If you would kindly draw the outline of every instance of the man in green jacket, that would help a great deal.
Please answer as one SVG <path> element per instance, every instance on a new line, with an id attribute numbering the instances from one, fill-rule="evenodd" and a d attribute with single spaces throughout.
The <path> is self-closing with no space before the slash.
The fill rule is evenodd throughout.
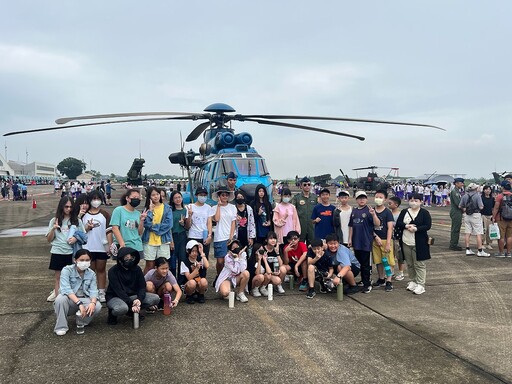
<path id="1" fill-rule="evenodd" d="M 450 193 L 450 202 L 451 234 L 449 250 L 462 251 L 462 247 L 459 246 L 460 228 L 461 230 L 463 211 L 459 206 L 461 199 L 461 192 L 464 186 L 464 178 L 454 178 L 454 187 Z"/>
<path id="2" fill-rule="evenodd" d="M 305 176 L 301 181 L 301 187 L 302 191 L 294 196 L 291 202 L 296 208 L 298 215 L 301 228 L 300 241 L 310 244 L 314 237 L 314 225 L 311 219 L 313 209 L 318 203 L 318 197 L 313 193 L 311 193 L 311 180 Z"/>

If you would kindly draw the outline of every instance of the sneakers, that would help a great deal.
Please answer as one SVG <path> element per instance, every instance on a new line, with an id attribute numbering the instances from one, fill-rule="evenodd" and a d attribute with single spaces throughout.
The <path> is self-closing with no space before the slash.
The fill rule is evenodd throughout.
<path id="1" fill-rule="evenodd" d="M 261 297 L 262 295 L 259 290 L 259 287 L 256 287 L 251 290 L 251 293 L 254 298 L 255 297 Z"/>
<path id="2" fill-rule="evenodd" d="M 463 250 L 462 247 L 461 247 L 457 245 L 455 246 L 450 246 L 449 249 L 455 251 L 461 251 Z"/>
<path id="3" fill-rule="evenodd" d="M 106 301 L 105 292 L 103 291 L 102 293 L 100 290 L 98 297 L 100 303 L 105 303 Z"/>
<path id="4" fill-rule="evenodd" d="M 360 286 L 359 288 L 356 284 L 355 286 L 351 286 L 346 289 L 345 294 L 348 295 L 354 294 L 361 291 Z"/>
<path id="5" fill-rule="evenodd" d="M 482 251 L 478 251 L 477 256 L 480 257 L 490 257 L 490 254 L 486 252 L 483 249 Z"/>
<path id="6" fill-rule="evenodd" d="M 290 280 L 289 275 L 285 275 L 284 282 L 285 283 L 289 283 L 289 278 Z"/>
<path id="7" fill-rule="evenodd" d="M 491 250 L 494 248 L 489 244 L 486 246 L 486 249 Z"/>
<path id="8" fill-rule="evenodd" d="M 306 291 L 308 287 L 308 283 L 306 279 L 303 279 L 299 286 L 299 291 Z"/>
<path id="9" fill-rule="evenodd" d="M 390 292 L 393 291 L 393 287 L 392 283 L 388 281 L 388 282 L 385 283 L 385 290 L 386 292 Z"/>
<path id="10" fill-rule="evenodd" d="M 326 284 L 321 283 L 320 286 L 320 293 L 324 294 L 328 293 L 328 290 L 326 286 L 324 285 Z"/>
<path id="11" fill-rule="evenodd" d="M 118 323 L 117 318 L 117 316 L 114 316 L 111 309 L 109 309 L 108 312 L 108 316 L 107 321 L 108 325 L 116 325 Z"/>
<path id="12" fill-rule="evenodd" d="M 470 249 L 466 249 L 466 256 L 475 255 L 475 252 L 474 251 Z"/>
<path id="13" fill-rule="evenodd" d="M 197 294 L 196 302 L 201 303 L 199 304 L 204 304 L 205 302 L 205 298 L 204 294 Z"/>
<path id="14" fill-rule="evenodd" d="M 386 283 L 385 279 L 380 279 L 380 278 L 375 282 L 374 281 L 373 286 L 378 287 L 382 287 L 386 285 Z"/>
<path id="15" fill-rule="evenodd" d="M 413 292 L 414 294 L 419 295 L 423 294 L 425 291 L 425 289 L 423 285 L 419 284 L 417 284 L 417 285 Z"/>
<path id="16" fill-rule="evenodd" d="M 56 298 L 57 294 L 56 296 L 55 290 L 55 289 L 51 291 L 49 296 L 47 297 L 46 301 L 49 302 L 54 302 Z"/>
<path id="17" fill-rule="evenodd" d="M 363 293 L 368 294 L 372 291 L 372 286 L 370 285 L 366 286 L 364 286 L 362 290 Z"/>
<path id="18" fill-rule="evenodd" d="M 54 332 L 56 333 L 55 334 L 58 336 L 64 336 L 67 332 L 67 330 L 58 330 Z"/>
<path id="19" fill-rule="evenodd" d="M 260 292 L 262 296 L 266 297 L 268 296 L 268 292 L 265 286 L 261 286 L 259 289 Z"/>
<path id="20" fill-rule="evenodd" d="M 241 302 L 244 303 L 248 302 L 248 298 L 246 296 L 244 292 L 241 292 L 236 295 L 236 299 Z"/>
<path id="21" fill-rule="evenodd" d="M 410 291 L 414 291 L 416 289 L 417 285 L 415 282 L 411 281 L 412 282 L 409 282 L 406 288 L 406 289 Z"/>
<path id="22" fill-rule="evenodd" d="M 277 286 L 277 290 L 278 294 L 284 294 L 285 292 L 285 290 L 283 288 L 281 284 L 280 284 L 278 285 Z"/>
<path id="23" fill-rule="evenodd" d="M 512 257 L 512 253 L 505 253 L 505 257 L 510 257 L 508 258 Z"/>
<path id="24" fill-rule="evenodd" d="M 493 255 L 498 258 L 502 258 L 506 257 L 506 254 L 501 252 L 497 252 Z"/>
<path id="25" fill-rule="evenodd" d="M 311 299 L 315 297 L 316 293 L 314 289 L 315 288 L 309 288 L 307 293 L 306 296 L 309 299 Z"/>
<path id="26" fill-rule="evenodd" d="M 392 277 L 397 281 L 402 281 L 404 279 L 404 275 L 402 271 L 400 271 L 395 275 Z"/>

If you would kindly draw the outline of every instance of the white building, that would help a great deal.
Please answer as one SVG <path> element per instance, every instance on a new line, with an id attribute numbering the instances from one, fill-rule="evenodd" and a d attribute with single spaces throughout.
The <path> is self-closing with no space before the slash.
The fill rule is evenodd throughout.
<path id="1" fill-rule="evenodd" d="M 16 173 L 15 172 L 10 166 L 6 160 L 1 154 L 0 156 L 0 176 L 12 176 Z"/>
<path id="2" fill-rule="evenodd" d="M 21 162 L 9 161 L 8 164 L 13 171 L 15 175 L 20 176 L 26 176 L 33 177 L 37 176 L 42 177 L 55 177 L 57 171 L 55 166 L 51 164 L 36 162 L 26 164 Z"/>

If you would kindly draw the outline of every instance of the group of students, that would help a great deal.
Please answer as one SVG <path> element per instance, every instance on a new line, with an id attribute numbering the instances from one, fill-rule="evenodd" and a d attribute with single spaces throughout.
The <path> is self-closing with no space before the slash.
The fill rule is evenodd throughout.
<path id="1" fill-rule="evenodd" d="M 253 297 L 268 296 L 267 285 L 272 284 L 280 294 L 285 293 L 282 284 L 289 273 L 298 276 L 300 290 L 307 291 L 307 298 L 315 297 L 315 282 L 320 284 L 320 292 L 325 293 L 341 287 L 347 295 L 358 292 L 370 293 L 373 286 L 383 286 L 388 292 L 393 289 L 387 265 L 394 269 L 396 254 L 399 265 L 396 280 L 403 280 L 403 264 L 407 262 L 410 280 L 407 289 L 417 294 L 425 292 L 426 260 L 430 258 L 427 230 L 431 227 L 430 213 L 421 207 L 422 200 L 415 193 L 410 197 L 408 209 L 400 210 L 400 199 L 391 197 L 386 208 L 387 191 L 378 191 L 375 196 L 375 207 L 370 206 L 365 191 L 356 192 L 356 207 L 347 206 L 348 192 L 340 191 L 336 208 L 329 203 L 330 191 L 323 189 L 316 204 L 311 199 L 311 216 L 309 220 L 314 227 L 314 235 L 307 238 L 301 228 L 301 210 L 305 205 L 299 196 L 292 197 L 290 189 L 283 189 L 280 202 L 273 206 L 263 185 L 256 187 L 254 202 L 247 204 L 245 192 L 234 188 L 234 182 L 228 178 L 227 188 L 217 190 L 218 204 L 212 207 L 206 203 L 208 193 L 203 187 L 195 190 L 196 202 L 185 207 L 180 191 L 172 191 L 169 204 L 165 203 L 165 191 L 152 186 L 148 188 L 143 212 L 136 208 L 142 203 L 139 190 L 130 189 L 121 197 L 121 205 L 110 214 L 101 208 L 102 198 L 100 191 L 79 195 L 75 201 L 66 196 L 60 199 L 55 216 L 49 223 L 47 239 L 52 244 L 50 266 L 55 272 L 55 288 L 47 300 L 55 301 L 56 323 L 54 332 L 60 336 L 68 331 L 67 316 L 79 310 L 87 323 L 100 312 L 102 301 L 107 303 L 109 324 L 116 324 L 120 315 L 138 313 L 142 307 L 154 311 L 162 306 L 162 298 L 167 293 L 173 295 L 172 306 L 178 306 L 183 290 L 188 304 L 203 303 L 209 283 L 206 278 L 209 250 L 212 243 L 217 275 L 213 284 L 220 296 L 227 297 L 234 288 L 237 300 L 247 303 L 249 291 Z M 379 275 L 375 284 L 371 280 L 371 253 Z M 109 270 L 107 287 L 106 263 L 111 255 L 118 260 Z M 355 279 L 360 273 L 362 288 L 357 285 Z M 146 261 L 143 269 L 137 265 L 142 260 Z M 216 224 L 214 237 L 213 228 L 214 220 Z"/>

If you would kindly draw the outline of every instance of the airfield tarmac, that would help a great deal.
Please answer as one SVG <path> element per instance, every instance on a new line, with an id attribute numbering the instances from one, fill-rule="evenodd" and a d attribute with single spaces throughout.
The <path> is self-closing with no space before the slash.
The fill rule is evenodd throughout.
<path id="1" fill-rule="evenodd" d="M 53 273 L 48 268 L 50 246 L 41 233 L 54 212 L 58 198 L 51 193 L 37 196 L 37 208 L 32 210 L 30 202 L 0 201 L 0 231 L 18 229 L 10 236 L 0 237 L 0 337 L 3 345 L 0 360 L 0 382 L 5 383 L 77 383 L 94 382 L 210 383 L 257 382 L 280 383 L 296 382 L 307 383 L 499 383 L 512 382 L 512 259 L 479 258 L 448 250 L 450 223 L 448 208 L 429 208 L 434 224 L 430 234 L 436 238 L 428 264 L 426 293 L 418 297 L 404 289 L 408 281 L 394 282 L 394 292 L 388 293 L 379 287 L 367 295 L 359 293 L 337 302 L 335 294 L 321 295 L 308 301 L 302 291 L 286 289 L 285 296 L 275 296 L 273 301 L 250 297 L 247 304 L 236 303 L 233 310 L 210 289 L 205 305 L 180 303 L 170 317 L 160 313 L 147 315 L 139 330 L 133 330 L 127 317 L 114 327 L 106 325 L 107 312 L 105 307 L 97 320 L 87 327 L 84 336 L 74 333 L 72 317 L 68 334 L 60 338 L 52 332 L 55 320 L 52 304 L 45 301 L 53 285 Z M 28 193 L 45 193 L 50 187 L 35 187 Z M 214 274 L 213 264 L 208 273 L 211 282 Z"/>

